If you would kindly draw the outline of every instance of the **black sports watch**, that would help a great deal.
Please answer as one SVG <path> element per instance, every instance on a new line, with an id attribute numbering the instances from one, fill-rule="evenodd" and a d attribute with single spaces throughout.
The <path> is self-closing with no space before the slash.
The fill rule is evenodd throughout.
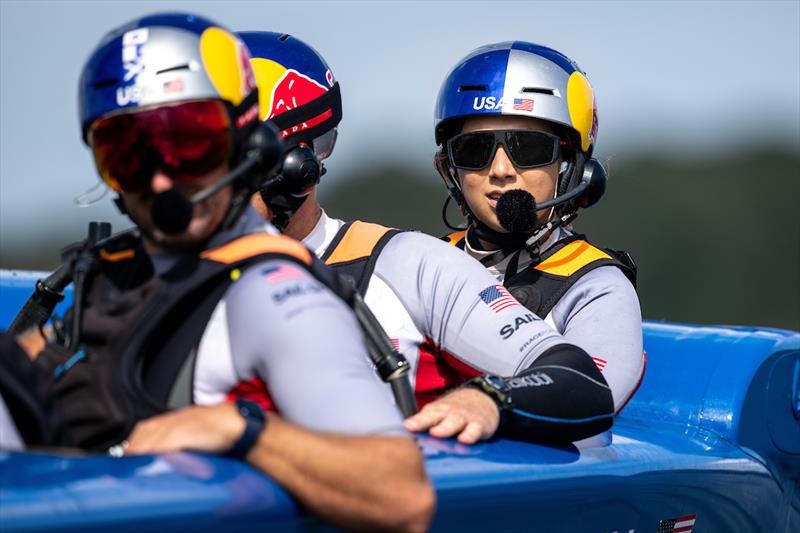
<path id="1" fill-rule="evenodd" d="M 501 377 L 490 374 L 485 374 L 471 379 L 463 384 L 464 387 L 475 388 L 487 394 L 496 404 L 501 414 L 513 409 L 513 403 L 511 395 L 511 387 Z"/>
<path id="2" fill-rule="evenodd" d="M 244 432 L 226 454 L 231 457 L 243 459 L 252 448 L 256 442 L 261 432 L 266 425 L 267 419 L 266 415 L 260 406 L 255 402 L 241 398 L 236 400 L 236 404 L 240 415 L 245 419 L 246 426 Z"/>

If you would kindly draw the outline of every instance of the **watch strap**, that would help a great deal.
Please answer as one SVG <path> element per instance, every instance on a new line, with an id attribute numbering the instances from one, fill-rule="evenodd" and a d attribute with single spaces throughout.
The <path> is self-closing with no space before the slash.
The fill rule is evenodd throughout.
<path id="1" fill-rule="evenodd" d="M 260 406 L 255 402 L 240 398 L 235 401 L 240 415 L 244 418 L 246 425 L 243 433 L 226 454 L 231 457 L 243 459 L 256 443 L 261 432 L 266 425 L 267 421 L 266 415 Z"/>
<path id="2" fill-rule="evenodd" d="M 511 410 L 513 407 L 513 403 L 511 395 L 511 389 L 502 378 L 490 374 L 486 374 L 471 379 L 463 384 L 464 387 L 475 388 L 485 393 L 494 401 L 501 413 Z"/>

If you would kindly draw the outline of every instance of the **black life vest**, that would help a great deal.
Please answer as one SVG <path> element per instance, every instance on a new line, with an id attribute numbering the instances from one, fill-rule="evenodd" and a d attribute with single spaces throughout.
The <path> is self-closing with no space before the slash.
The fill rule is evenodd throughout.
<path id="1" fill-rule="evenodd" d="M 604 266 L 614 266 L 620 269 L 635 287 L 637 269 L 634 261 L 627 252 L 595 247 L 586 240 L 585 236 L 575 234 L 559 241 L 542 253 L 539 258 L 524 269 L 511 276 L 506 276 L 503 284 L 516 299 L 541 318 L 545 318 L 563 295 L 583 276 L 594 269 Z M 464 250 L 466 242 L 466 231 L 459 231 L 443 237 L 452 245 Z"/>
<path id="2" fill-rule="evenodd" d="M 355 286 L 362 297 L 366 294 L 373 271 L 381 252 L 391 238 L 403 231 L 398 229 L 388 228 L 378 224 L 356 221 L 351 221 L 341 227 L 320 259 L 328 266 L 341 275 L 345 275 L 355 280 Z"/>
<path id="3" fill-rule="evenodd" d="M 50 345 L 40 356 L 52 371 L 59 403 L 74 443 L 83 449 L 103 451 L 123 440 L 139 420 L 191 403 L 191 378 L 197 346 L 214 309 L 228 287 L 241 275 L 241 271 L 254 263 L 273 258 L 291 261 L 305 268 L 325 284 L 336 284 L 319 268 L 320 264 L 309 250 L 296 241 L 282 236 L 259 233 L 245 236 L 203 253 L 183 258 L 163 276 L 154 276 L 149 259 L 141 249 L 103 250 L 98 254 L 100 265 L 87 286 L 81 326 L 81 341 L 76 354 L 68 353 L 62 346 Z M 184 398 L 178 392 L 183 381 Z"/>

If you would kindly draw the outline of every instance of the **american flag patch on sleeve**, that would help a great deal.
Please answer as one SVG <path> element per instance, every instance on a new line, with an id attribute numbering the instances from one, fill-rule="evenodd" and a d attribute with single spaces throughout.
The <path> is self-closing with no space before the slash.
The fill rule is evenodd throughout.
<path id="1" fill-rule="evenodd" d="M 297 267 L 290 265 L 283 265 L 279 266 L 275 266 L 264 269 L 261 273 L 267 282 L 271 284 L 294 280 L 301 280 L 305 278 L 304 272 Z"/>
<path id="2" fill-rule="evenodd" d="M 675 518 L 660 520 L 657 529 L 657 533 L 691 533 L 695 524 L 696 514 L 686 515 Z"/>
<path id="3" fill-rule="evenodd" d="M 489 287 L 480 292 L 479 295 L 482 301 L 488 305 L 490 309 L 496 313 L 498 313 L 505 309 L 520 305 L 507 290 L 502 284 L 497 284 Z"/>

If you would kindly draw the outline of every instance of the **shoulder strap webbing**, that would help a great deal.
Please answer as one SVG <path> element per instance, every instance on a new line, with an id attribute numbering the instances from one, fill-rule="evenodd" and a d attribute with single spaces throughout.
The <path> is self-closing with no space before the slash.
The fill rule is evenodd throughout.
<path id="1" fill-rule="evenodd" d="M 443 240 L 449 243 L 450 245 L 455 246 L 461 249 L 465 249 L 465 242 L 466 230 L 463 230 L 452 233 L 441 238 Z"/>
<path id="2" fill-rule="evenodd" d="M 590 263 L 602 259 L 610 260 L 613 257 L 603 251 L 593 246 L 586 241 L 579 238 L 560 246 L 551 253 L 547 253 L 543 260 L 532 268 L 552 275 L 566 277 L 570 276 Z"/>
<path id="3" fill-rule="evenodd" d="M 402 231 L 377 224 L 358 221 L 352 221 L 342 226 L 321 258 L 326 264 L 341 274 L 350 276 L 355 282 L 358 291 L 362 296 L 366 294 L 370 280 L 381 251 L 393 236 Z"/>
<path id="4" fill-rule="evenodd" d="M 203 252 L 199 257 L 220 263 L 229 264 L 241 261 L 246 261 L 260 254 L 280 254 L 289 256 L 305 264 L 311 264 L 311 252 L 299 242 L 295 240 L 282 235 L 257 233 L 244 236 L 220 247 Z"/>
<path id="5" fill-rule="evenodd" d="M 545 252 L 539 262 L 506 279 L 504 283 L 511 293 L 529 309 L 542 318 L 546 317 L 559 300 L 582 276 L 595 269 L 604 266 L 616 266 L 630 279 L 635 279 L 635 273 L 628 264 L 617 259 L 616 254 L 611 254 L 592 245 L 581 235 L 574 235 L 560 241 Z"/>

